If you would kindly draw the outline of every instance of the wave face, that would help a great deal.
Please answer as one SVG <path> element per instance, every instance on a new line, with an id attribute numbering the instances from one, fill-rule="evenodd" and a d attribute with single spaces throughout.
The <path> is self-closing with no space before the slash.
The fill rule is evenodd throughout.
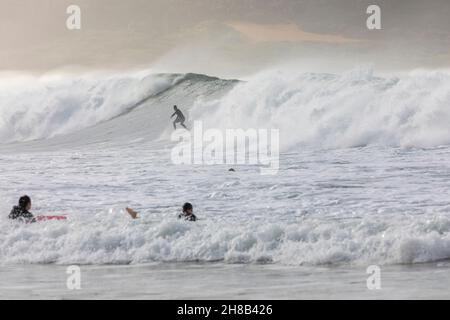
<path id="1" fill-rule="evenodd" d="M 450 74 L 441 72 L 416 72 L 402 78 L 383 78 L 375 77 L 371 70 L 356 70 L 340 75 L 318 74 L 291 74 L 280 72 L 265 72 L 239 85 L 226 96 L 219 100 L 198 103 L 192 112 L 194 118 L 205 118 L 210 127 L 227 128 L 280 128 L 282 150 L 288 150 L 300 146 L 335 148 L 375 145 L 409 147 L 432 147 L 450 144 Z"/>
<path id="2" fill-rule="evenodd" d="M 182 77 L 178 75 L 156 75 L 138 73 L 124 76 L 85 76 L 73 78 L 67 77 L 45 77 L 41 78 L 23 77 L 14 77 L 10 79 L 0 79 L 0 85 L 2 89 L 0 93 L 0 142 L 23 141 L 51 138 L 55 136 L 76 132 L 110 119 L 123 113 L 132 108 L 141 101 L 165 90 L 176 83 Z"/>

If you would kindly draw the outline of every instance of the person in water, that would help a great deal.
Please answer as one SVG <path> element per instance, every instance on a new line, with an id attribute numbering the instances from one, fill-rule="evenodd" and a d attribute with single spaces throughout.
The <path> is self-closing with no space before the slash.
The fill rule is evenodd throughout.
<path id="1" fill-rule="evenodd" d="M 178 217 L 179 219 L 183 219 L 187 221 L 194 221 L 194 223 L 197 219 L 197 218 L 193 213 L 193 208 L 192 204 L 188 203 L 185 203 L 183 206 L 183 211 Z"/>
<path id="2" fill-rule="evenodd" d="M 180 219 L 184 219 L 187 221 L 196 221 L 197 217 L 193 214 L 193 208 L 192 204 L 188 203 L 185 203 L 182 208 L 183 212 L 179 214 L 178 218 Z M 125 209 L 132 219 L 137 219 L 139 218 L 138 214 L 139 213 L 134 210 L 128 207 Z"/>
<path id="3" fill-rule="evenodd" d="M 174 122 L 173 123 L 174 128 L 176 131 L 176 124 L 179 123 L 186 129 L 188 128 L 184 125 L 185 120 L 185 116 L 184 115 L 178 107 L 175 104 L 174 108 L 175 112 L 174 113 L 171 117 L 172 118 L 175 116 L 177 116 Z"/>
<path id="4" fill-rule="evenodd" d="M 29 196 L 25 195 L 26 196 L 23 196 L 19 199 L 18 206 L 14 206 L 12 210 L 9 215 L 9 219 L 16 220 L 27 223 L 32 223 L 36 222 L 36 220 L 32 213 L 30 213 L 31 207 L 31 200 Z"/>

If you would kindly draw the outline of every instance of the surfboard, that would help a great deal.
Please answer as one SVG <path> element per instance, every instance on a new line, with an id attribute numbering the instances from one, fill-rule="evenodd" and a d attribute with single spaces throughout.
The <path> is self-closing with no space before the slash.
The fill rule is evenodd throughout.
<path id="1" fill-rule="evenodd" d="M 56 215 L 52 216 L 37 216 L 36 219 L 38 222 L 47 221 L 55 220 L 58 221 L 67 220 L 67 216 L 59 215 Z"/>

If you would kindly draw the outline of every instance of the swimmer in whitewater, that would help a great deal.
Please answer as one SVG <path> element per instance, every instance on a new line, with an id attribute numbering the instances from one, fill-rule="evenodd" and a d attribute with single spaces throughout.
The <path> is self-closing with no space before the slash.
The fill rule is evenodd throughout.
<path id="1" fill-rule="evenodd" d="M 183 219 L 187 221 L 196 221 L 197 217 L 193 214 L 193 208 L 192 204 L 188 203 L 185 203 L 182 208 L 182 212 L 178 216 L 179 219 Z M 138 219 L 138 212 L 130 208 L 126 208 L 126 212 L 130 215 L 132 219 Z"/>
<path id="2" fill-rule="evenodd" d="M 185 116 L 184 115 L 178 107 L 175 104 L 174 108 L 175 112 L 174 113 L 171 117 L 172 118 L 175 116 L 177 116 L 174 122 L 173 123 L 174 128 L 176 131 L 176 124 L 179 123 L 186 129 L 188 128 L 184 125 L 185 120 Z"/>
<path id="3" fill-rule="evenodd" d="M 32 223 L 36 222 L 36 220 L 32 213 L 28 210 L 31 210 L 31 200 L 29 196 L 25 195 L 20 198 L 17 206 L 14 206 L 10 213 L 8 217 L 12 220 L 16 220 L 27 223 Z"/>
<path id="4" fill-rule="evenodd" d="M 185 203 L 183 206 L 182 211 L 183 209 L 182 213 L 180 213 L 178 217 L 179 219 L 183 219 L 187 221 L 194 221 L 194 223 L 197 219 L 197 218 L 193 213 L 193 208 L 192 204 L 188 203 Z"/>

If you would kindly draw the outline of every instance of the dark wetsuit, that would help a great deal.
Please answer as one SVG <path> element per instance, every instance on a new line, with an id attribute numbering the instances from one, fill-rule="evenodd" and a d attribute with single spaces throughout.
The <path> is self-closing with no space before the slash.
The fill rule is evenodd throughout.
<path id="1" fill-rule="evenodd" d="M 31 223 L 36 222 L 36 220 L 33 215 L 28 211 L 25 209 L 18 206 L 14 206 L 10 213 L 8 217 L 13 220 L 18 220 L 22 222 Z"/>
<path id="2" fill-rule="evenodd" d="M 177 109 L 172 116 L 173 118 L 175 115 L 177 116 L 174 122 L 173 123 L 175 130 L 176 128 L 176 123 L 180 123 L 185 129 L 187 127 L 184 125 L 185 119 L 185 117 L 181 111 L 182 110 Z"/>
<path id="3" fill-rule="evenodd" d="M 193 214 L 189 214 L 191 215 L 184 213 L 180 213 L 178 217 L 179 219 L 183 219 L 187 221 L 191 221 L 195 222 L 197 219 L 197 217 Z"/>

